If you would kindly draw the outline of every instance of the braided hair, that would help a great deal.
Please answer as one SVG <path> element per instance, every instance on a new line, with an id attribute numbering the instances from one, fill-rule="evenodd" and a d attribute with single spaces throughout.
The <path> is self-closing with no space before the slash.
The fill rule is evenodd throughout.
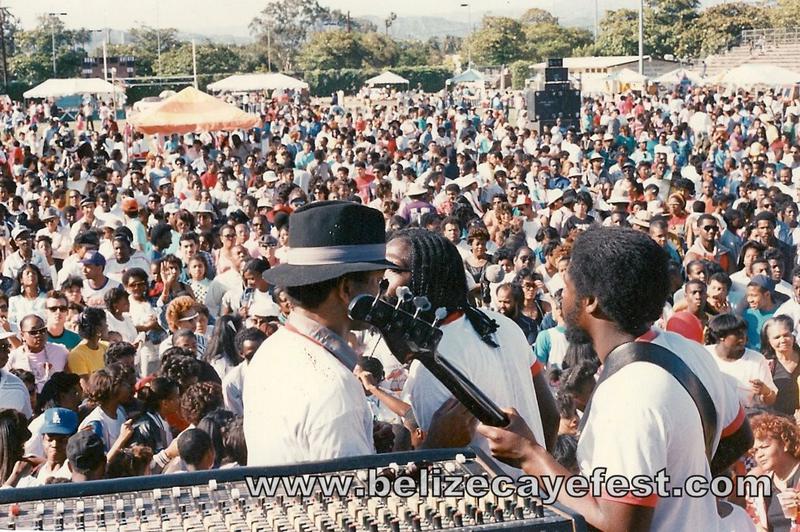
<path id="1" fill-rule="evenodd" d="M 493 337 L 498 328 L 498 324 L 483 312 L 468 304 L 466 274 L 461 256 L 455 246 L 443 236 L 425 229 L 410 228 L 398 231 L 392 236 L 392 240 L 399 239 L 408 243 L 410 251 L 410 261 L 411 279 L 409 288 L 414 295 L 427 297 L 433 309 L 444 307 L 449 312 L 462 310 L 472 326 L 484 342 L 491 347 L 499 347 Z M 429 312 L 425 317 L 429 319 L 433 319 L 433 314 Z"/>

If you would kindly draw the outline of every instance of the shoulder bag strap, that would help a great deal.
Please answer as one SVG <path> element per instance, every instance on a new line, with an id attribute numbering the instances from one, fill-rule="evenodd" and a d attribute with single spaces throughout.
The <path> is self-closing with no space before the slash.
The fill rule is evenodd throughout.
<path id="1" fill-rule="evenodd" d="M 705 387 L 697 376 L 691 370 L 682 359 L 664 347 L 648 342 L 629 342 L 618 347 L 611 352 L 605 360 L 601 374 L 595 387 L 595 394 L 597 389 L 605 380 L 624 367 L 633 362 L 647 362 L 657 365 L 669 373 L 678 381 L 691 397 L 699 412 L 703 429 L 707 457 L 710 463 L 713 456 L 713 448 L 717 425 L 717 414 L 713 400 Z M 584 412 L 580 425 L 581 431 L 587 421 L 592 402 L 591 398 Z"/>

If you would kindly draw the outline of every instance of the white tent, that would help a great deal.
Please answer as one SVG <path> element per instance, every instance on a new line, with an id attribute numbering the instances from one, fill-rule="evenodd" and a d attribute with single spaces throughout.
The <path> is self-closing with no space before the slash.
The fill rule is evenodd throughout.
<path id="1" fill-rule="evenodd" d="M 485 82 L 485 78 L 483 74 L 471 68 L 469 68 L 456 76 L 447 80 L 447 84 L 454 84 L 477 83 Z"/>
<path id="2" fill-rule="evenodd" d="M 705 84 L 705 79 L 699 74 L 683 68 L 678 68 L 678 69 L 668 72 L 654 79 L 655 82 L 665 85 L 680 85 L 686 80 L 691 84 L 697 86 Z"/>
<path id="3" fill-rule="evenodd" d="M 208 90 L 218 92 L 240 92 L 270 90 L 289 90 L 287 89 L 299 90 L 308 88 L 308 84 L 305 82 L 280 73 L 254 73 L 250 74 L 233 75 L 216 82 L 208 85 Z"/>
<path id="4" fill-rule="evenodd" d="M 379 75 L 366 80 L 365 85 L 369 86 L 382 85 L 405 85 L 410 84 L 408 80 L 400 76 L 389 71 L 386 71 Z"/>
<path id="5" fill-rule="evenodd" d="M 746 63 L 723 73 L 714 80 L 717 82 L 724 85 L 736 87 L 750 87 L 759 85 L 766 86 L 785 86 L 794 85 L 800 83 L 800 73 L 776 65 L 755 63 Z"/>
<path id="6" fill-rule="evenodd" d="M 59 79 L 50 79 L 31 89 L 23 93 L 24 98 L 51 98 L 87 94 L 101 94 L 124 93 L 123 89 L 99 78 L 81 78 Z"/>
<path id="7" fill-rule="evenodd" d="M 633 85 L 636 84 L 641 85 L 647 82 L 647 77 L 631 69 L 626 68 L 620 70 L 613 74 L 613 78 L 620 83 L 625 84 L 629 84 Z"/>

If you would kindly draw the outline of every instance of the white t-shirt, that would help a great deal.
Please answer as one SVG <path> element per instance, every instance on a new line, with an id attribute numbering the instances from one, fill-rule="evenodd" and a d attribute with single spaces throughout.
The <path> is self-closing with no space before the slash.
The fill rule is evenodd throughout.
<path id="1" fill-rule="evenodd" d="M 604 467 L 606 476 L 621 475 L 629 479 L 641 474 L 653 478 L 664 468 L 670 480 L 666 488 L 683 487 L 687 476 L 701 474 L 710 482 L 711 476 L 699 413 L 693 400 L 677 380 L 658 366 L 645 362 L 635 362 L 624 367 L 595 389 L 587 422 L 579 441 L 577 457 L 581 473 L 589 477 L 595 468 Z M 718 419 L 714 450 L 723 432 L 734 432 L 744 421 L 744 412 L 731 379 L 720 372 L 704 347 L 675 333 L 650 331 L 645 337 L 668 349 L 681 358 L 703 383 L 714 401 Z M 665 532 L 680 530 L 719 531 L 721 524 L 716 509 L 716 499 L 712 494 L 702 497 L 672 497 L 659 500 L 656 495 L 643 499 L 629 494 L 623 502 L 655 508 L 650 530 Z"/>
<path id="2" fill-rule="evenodd" d="M 762 354 L 750 349 L 745 349 L 744 355 L 740 359 L 733 361 L 724 360 L 715 354 L 715 345 L 706 346 L 721 371 L 735 379 L 740 400 L 743 406 L 747 408 L 757 406 L 763 406 L 755 397 L 750 388 L 749 381 L 753 379 L 761 380 L 771 389 L 777 393 L 777 388 L 774 384 L 767 360 Z"/>
<path id="3" fill-rule="evenodd" d="M 514 406 L 525 420 L 538 441 L 544 441 L 544 434 L 530 369 L 536 361 L 532 350 L 519 326 L 508 318 L 496 312 L 486 311 L 487 315 L 498 323 L 499 328 L 495 335 L 499 348 L 493 348 L 482 341 L 464 315 L 441 327 L 443 334 L 438 350 L 440 355 L 452 364 L 500 407 Z M 403 393 L 407 401 L 411 403 L 417 424 L 425 431 L 429 429 L 434 414 L 453 394 L 416 359 L 411 365 Z M 488 441 L 477 433 L 471 443 L 488 452 Z M 521 470 L 497 462 L 510 475 L 521 475 Z"/>
<path id="4" fill-rule="evenodd" d="M 124 410 L 121 406 L 117 408 L 116 415 L 116 419 L 107 416 L 100 406 L 97 406 L 83 421 L 80 425 L 78 430 L 81 430 L 92 422 L 96 421 L 100 423 L 102 427 L 102 436 L 105 446 L 105 450 L 107 453 L 119 436 L 122 426 L 126 420 L 126 415 Z"/>
<path id="5" fill-rule="evenodd" d="M 118 320 L 106 309 L 106 315 L 109 331 L 119 333 L 122 337 L 123 341 L 130 343 L 134 343 L 137 339 L 138 333 L 129 313 L 123 313 L 123 320 Z"/>
<path id="6" fill-rule="evenodd" d="M 27 388 L 21 379 L 5 370 L 0 369 L 0 408 L 11 408 L 20 412 L 29 419 L 32 417 L 32 409 L 30 401 L 30 396 Z"/>
<path id="7" fill-rule="evenodd" d="M 120 286 L 120 283 L 110 278 L 106 277 L 106 283 L 101 287 L 96 289 L 91 287 L 88 280 L 84 280 L 82 291 L 83 298 L 87 305 L 101 308 L 105 308 L 105 303 L 103 299 L 106 293 L 116 287 Z"/>
<path id="8" fill-rule="evenodd" d="M 302 335 L 282 327 L 262 344 L 252 359 L 245 375 L 243 398 L 244 431 L 248 449 L 248 465 L 280 465 L 353 456 L 375 454 L 372 434 L 373 422 L 363 389 L 357 377 L 326 349 Z"/>
<path id="9" fill-rule="evenodd" d="M 239 364 L 230 368 L 222 378 L 222 388 L 225 408 L 237 415 L 243 415 L 243 404 L 242 400 L 245 375 L 249 365 L 245 360 Z"/>

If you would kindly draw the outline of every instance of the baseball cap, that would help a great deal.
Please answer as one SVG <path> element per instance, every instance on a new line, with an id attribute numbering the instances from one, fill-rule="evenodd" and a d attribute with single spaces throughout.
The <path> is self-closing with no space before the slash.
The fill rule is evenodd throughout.
<path id="1" fill-rule="evenodd" d="M 81 200 L 80 205 L 81 207 L 91 205 L 95 205 L 96 203 L 95 199 L 91 196 L 86 196 L 88 197 L 85 197 Z"/>
<path id="2" fill-rule="evenodd" d="M 280 309 L 275 303 L 265 299 L 257 299 L 249 309 L 249 317 L 256 317 L 267 318 L 269 317 L 278 318 L 280 314 Z"/>
<path id="3" fill-rule="evenodd" d="M 69 463 L 73 470 L 80 472 L 88 472 L 93 470 L 106 461 L 104 444 L 101 438 L 92 430 L 81 430 L 69 438 L 66 451 Z"/>
<path id="4" fill-rule="evenodd" d="M 264 176 L 264 180 L 266 183 L 275 182 L 279 180 L 279 178 L 275 172 L 270 170 L 270 171 L 265 172 Z"/>
<path id="5" fill-rule="evenodd" d="M 106 260 L 102 254 L 95 250 L 89 250 L 84 256 L 84 257 L 80 262 L 85 265 L 89 265 L 98 266 L 104 267 L 106 264 Z"/>
<path id="6" fill-rule="evenodd" d="M 43 413 L 44 419 L 44 423 L 40 430 L 40 434 L 49 434 L 72 435 L 77 431 L 78 423 L 77 414 L 71 410 L 64 408 L 49 408 Z"/>
<path id="7" fill-rule="evenodd" d="M 197 213 L 208 213 L 213 214 L 214 212 L 212 205 L 208 202 L 202 202 L 195 208 L 194 212 Z"/>
<path id="8" fill-rule="evenodd" d="M 25 234 L 30 235 L 30 231 L 27 227 L 21 226 L 16 226 L 12 231 L 11 236 L 13 240 L 17 240 L 20 236 L 25 235 Z"/>
<path id="9" fill-rule="evenodd" d="M 50 207 L 41 212 L 40 219 L 44 221 L 60 217 L 58 212 L 54 207 Z"/>
<path id="10" fill-rule="evenodd" d="M 122 208 L 123 212 L 139 212 L 139 205 L 136 199 L 132 198 L 126 198 L 122 200 Z"/>

